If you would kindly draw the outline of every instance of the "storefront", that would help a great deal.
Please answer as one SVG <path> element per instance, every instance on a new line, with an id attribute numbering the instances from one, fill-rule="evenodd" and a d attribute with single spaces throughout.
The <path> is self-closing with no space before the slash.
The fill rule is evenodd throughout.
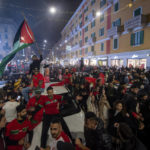
<path id="1" fill-rule="evenodd" d="M 84 59 L 84 65 L 88 66 L 90 61 L 88 60 L 90 59 Z"/>
<path id="2" fill-rule="evenodd" d="M 113 66 L 122 67 L 124 62 L 123 63 L 123 59 L 112 59 L 111 62 L 111 66 Z"/>
<path id="3" fill-rule="evenodd" d="M 96 66 L 97 64 L 97 60 L 95 59 L 90 59 L 90 66 Z"/>
<path id="4" fill-rule="evenodd" d="M 132 67 L 131 66 L 135 67 L 139 67 L 146 68 L 147 64 L 147 59 L 128 59 L 128 67 Z"/>
<path id="5" fill-rule="evenodd" d="M 108 64 L 108 58 L 106 57 L 102 58 L 101 57 L 98 61 L 98 65 L 101 66 L 107 66 Z"/>

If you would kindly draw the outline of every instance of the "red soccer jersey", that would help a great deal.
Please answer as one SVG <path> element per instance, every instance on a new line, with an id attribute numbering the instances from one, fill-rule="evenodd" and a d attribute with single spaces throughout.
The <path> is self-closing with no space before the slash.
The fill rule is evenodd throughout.
<path id="1" fill-rule="evenodd" d="M 71 84 L 71 81 L 70 80 L 72 76 L 71 74 L 65 74 L 63 75 L 64 83 L 67 84 Z"/>
<path id="2" fill-rule="evenodd" d="M 8 136 L 10 140 L 18 141 L 25 137 L 27 133 L 27 131 L 33 130 L 32 129 L 30 121 L 26 120 L 24 122 L 20 123 L 16 120 L 18 119 L 14 119 L 12 122 L 8 123 L 6 127 L 6 131 L 5 135 L 7 138 Z M 17 145 L 9 145 L 8 147 L 7 145 L 7 150 L 22 150 L 23 148 L 23 146 Z"/>
<path id="3" fill-rule="evenodd" d="M 43 81 L 43 82 L 40 88 L 45 88 L 45 83 L 43 75 L 40 73 L 36 74 L 38 75 L 33 75 L 32 81 L 33 79 L 33 85 L 34 87 L 38 87 L 39 86 L 39 82 L 42 81 Z"/>
<path id="4" fill-rule="evenodd" d="M 54 96 L 50 99 L 47 95 L 45 98 L 44 106 L 45 110 L 45 114 L 51 115 L 54 114 L 58 114 L 59 113 L 58 104 L 62 102 L 62 96 L 58 95 L 52 95 Z"/>
<path id="5" fill-rule="evenodd" d="M 43 116 L 44 106 L 43 108 L 44 104 L 45 96 L 43 95 L 42 94 L 38 100 L 37 100 L 35 96 L 29 99 L 27 106 L 27 110 L 28 110 L 32 107 L 37 107 L 38 106 L 42 108 L 37 112 L 36 113 L 33 117 L 33 121 L 35 121 L 32 123 L 36 125 L 34 127 L 38 125 L 42 120 Z"/>

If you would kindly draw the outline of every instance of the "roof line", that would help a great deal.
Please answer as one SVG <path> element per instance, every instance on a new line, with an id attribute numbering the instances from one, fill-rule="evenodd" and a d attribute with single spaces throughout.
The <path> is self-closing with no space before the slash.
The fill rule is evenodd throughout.
<path id="1" fill-rule="evenodd" d="M 72 20 L 77 13 L 85 2 L 87 1 L 85 0 L 83 0 L 79 6 L 76 10 L 75 12 L 69 20 L 67 24 L 65 26 L 61 32 L 62 33 Z"/>

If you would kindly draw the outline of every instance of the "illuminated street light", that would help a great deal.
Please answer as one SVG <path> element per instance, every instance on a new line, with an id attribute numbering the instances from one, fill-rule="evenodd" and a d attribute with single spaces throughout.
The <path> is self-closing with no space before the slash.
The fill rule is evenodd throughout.
<path id="1" fill-rule="evenodd" d="M 56 12 L 56 8 L 55 7 L 51 7 L 50 6 L 49 11 L 51 14 L 55 14 Z"/>
<path id="2" fill-rule="evenodd" d="M 44 43 L 47 43 L 47 40 L 44 40 Z"/>
<path id="3" fill-rule="evenodd" d="M 99 11 L 97 11 L 96 14 L 97 17 L 99 17 L 103 14 Z"/>
<path id="4" fill-rule="evenodd" d="M 65 43 L 67 43 L 67 40 L 65 40 Z"/>

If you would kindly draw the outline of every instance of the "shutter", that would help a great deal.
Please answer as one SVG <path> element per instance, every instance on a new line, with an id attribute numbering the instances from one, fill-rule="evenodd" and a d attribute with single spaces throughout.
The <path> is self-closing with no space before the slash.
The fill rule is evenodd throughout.
<path id="1" fill-rule="evenodd" d="M 135 36 L 135 34 L 133 33 L 131 34 L 131 38 L 130 45 L 133 46 L 134 46 Z"/>
<path id="2" fill-rule="evenodd" d="M 140 31 L 140 44 L 143 44 L 144 42 L 144 30 L 142 31 Z"/>

